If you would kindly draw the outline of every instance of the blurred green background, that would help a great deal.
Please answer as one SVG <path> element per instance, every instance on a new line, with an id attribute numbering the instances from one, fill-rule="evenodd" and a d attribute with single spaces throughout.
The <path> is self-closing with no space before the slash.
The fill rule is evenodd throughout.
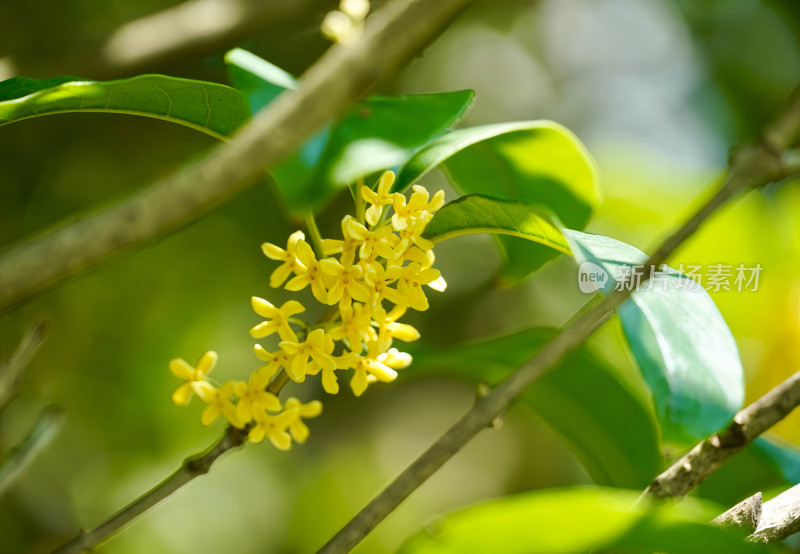
<path id="1" fill-rule="evenodd" d="M 648 250 L 687 213 L 695 197 L 706 191 L 726 161 L 729 148 L 751 138 L 778 111 L 800 76 L 800 4 L 793 1 L 506 0 L 476 3 L 427 51 L 379 89 L 382 94 L 420 93 L 472 88 L 478 97 L 462 125 L 540 118 L 557 120 L 576 132 L 598 161 L 605 199 L 589 228 Z M 12 447 L 25 435 L 44 406 L 55 403 L 67 414 L 58 433 L 0 498 L 0 548 L 12 552 L 45 552 L 100 521 L 168 475 L 186 456 L 204 448 L 222 432 L 221 422 L 207 429 L 199 424 L 200 405 L 177 409 L 168 398 L 178 381 L 167 372 L 167 360 L 179 356 L 193 362 L 208 349 L 220 352 L 216 379 L 245 378 L 257 364 L 247 329 L 259 320 L 248 305 L 251 294 L 282 302 L 286 295 L 267 286 L 273 264 L 260 253 L 261 241 L 281 242 L 299 223 L 286 220 L 271 184 L 265 179 L 182 232 L 101 266 L 0 318 L 0 357 L 8 358 L 26 327 L 44 314 L 52 319 L 52 331 L 28 371 L 20 395 L 0 417 L 0 452 Z M 308 552 L 317 547 L 472 404 L 475 386 L 451 379 L 402 374 L 395 384 L 372 386 L 362 398 L 326 396 L 315 380 L 289 392 L 324 400 L 324 416 L 311 422 L 311 439 L 288 454 L 254 444 L 221 460 L 213 469 L 97 549 L 101 552 Z M 148 72 L 227 82 L 221 55 L 230 47 L 242 46 L 299 76 L 328 47 L 317 28 L 334 2 L 275 2 L 276 11 L 216 40 L 196 45 L 165 58 L 131 62 L 138 50 L 179 36 L 182 29 L 120 42 L 118 30 L 127 23 L 177 4 L 162 0 L 66 1 L 42 7 L 34 3 L 7 3 L 1 7 L 0 78 L 69 75 L 102 79 Z M 0 128 L 0 246 L 6 246 L 59 222 L 122 197 L 202 156 L 215 142 L 198 132 L 159 121 L 119 115 L 70 114 L 29 120 Z M 762 264 L 758 292 L 711 292 L 737 339 L 752 400 L 800 368 L 800 190 L 779 184 L 725 209 L 672 258 L 671 265 Z M 510 410 L 502 428 L 482 433 L 383 523 L 357 551 L 390 552 L 437 513 L 480 500 L 537 488 L 591 482 L 569 446 L 526 407 Z M 562 257 L 516 288 L 496 288 L 493 276 L 501 260 L 488 236 L 455 239 L 437 247 L 437 264 L 450 285 L 445 294 L 430 292 L 431 310 L 409 317 L 430 344 L 452 344 L 540 325 L 561 326 L 588 298 L 578 291 L 574 264 Z M 615 321 L 592 338 L 592 344 L 640 394 L 645 392 Z M 249 6 L 248 2 L 206 3 L 191 27 L 236 25 L 237 19 L 219 6 Z M 320 216 L 324 235 L 333 236 L 351 200 L 343 194 Z M 791 417 L 776 428 L 778 435 L 800 444 L 800 417 Z M 432 189 L 446 184 L 437 173 L 423 180 Z"/>

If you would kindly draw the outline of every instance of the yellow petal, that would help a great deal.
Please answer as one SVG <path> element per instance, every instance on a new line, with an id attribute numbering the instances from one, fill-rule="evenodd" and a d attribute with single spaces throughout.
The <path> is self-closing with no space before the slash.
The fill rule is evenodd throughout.
<path id="1" fill-rule="evenodd" d="M 193 392 L 192 388 L 191 383 L 187 382 L 181 385 L 172 393 L 171 398 L 173 402 L 177 405 L 182 406 L 188 405 L 190 401 Z"/>
<path id="2" fill-rule="evenodd" d="M 254 311 L 259 315 L 266 318 L 274 318 L 277 311 L 274 305 L 265 299 L 253 296 L 251 299 L 251 304 Z"/>
<path id="3" fill-rule="evenodd" d="M 169 369 L 172 374 L 177 377 L 183 379 L 188 380 L 193 378 L 195 369 L 190 365 L 182 359 L 178 358 L 169 361 Z"/>

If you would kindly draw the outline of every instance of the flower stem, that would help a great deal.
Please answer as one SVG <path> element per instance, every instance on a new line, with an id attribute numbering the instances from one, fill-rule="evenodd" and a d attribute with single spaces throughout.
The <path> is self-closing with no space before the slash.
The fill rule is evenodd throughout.
<path id="1" fill-rule="evenodd" d="M 317 225 L 313 212 L 308 212 L 304 217 L 308 233 L 310 237 L 312 246 L 318 258 L 324 258 L 324 253 L 322 245 L 322 238 Z"/>
<path id="2" fill-rule="evenodd" d="M 364 186 L 364 180 L 361 176 L 356 183 L 356 188 L 354 196 L 356 214 L 356 218 L 360 224 L 365 225 L 365 212 L 366 208 L 365 201 L 361 193 L 361 187 Z"/>

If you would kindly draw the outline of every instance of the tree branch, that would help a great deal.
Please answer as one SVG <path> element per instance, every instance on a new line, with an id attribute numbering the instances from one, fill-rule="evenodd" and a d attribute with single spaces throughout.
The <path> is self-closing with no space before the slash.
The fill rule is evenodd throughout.
<path id="1" fill-rule="evenodd" d="M 153 185 L 130 198 L 95 214 L 64 225 L 41 237 L 29 240 L 0 255 L 0 313 L 26 300 L 37 293 L 133 247 L 140 246 L 175 231 L 249 185 L 257 175 L 295 150 L 316 131 L 362 96 L 377 82 L 397 69 L 422 47 L 431 42 L 470 0 L 395 0 L 376 12 L 369 20 L 362 37 L 353 44 L 333 46 L 301 79 L 297 90 L 283 94 L 238 131 L 231 140 L 218 146 L 200 163 Z"/>
<path id="2" fill-rule="evenodd" d="M 188 59 L 206 57 L 231 47 L 245 39 L 268 29 L 274 29 L 301 22 L 317 26 L 324 13 L 336 6 L 335 0 L 189 0 L 183 3 L 123 24 L 103 39 L 79 48 L 56 59 L 26 59 L 19 62 L 21 66 L 15 73 L 30 76 L 48 76 L 64 74 L 75 74 L 100 80 L 120 78 L 143 72 L 150 72 L 164 65 Z"/>
<path id="3" fill-rule="evenodd" d="M 728 459 L 743 449 L 768 429 L 784 418 L 800 404 L 800 371 L 738 413 L 725 429 L 702 441 L 691 450 L 653 480 L 641 495 L 657 498 L 682 497 L 695 488 L 714 472 Z"/>
<path id="4" fill-rule="evenodd" d="M 547 344 L 525 365 L 511 375 L 487 395 L 477 400 L 474 406 L 425 452 L 412 463 L 321 548 L 322 553 L 348 552 L 355 546 L 408 496 L 476 435 L 481 430 L 489 426 L 535 379 L 558 363 L 568 352 L 583 342 L 612 315 L 614 311 L 630 294 L 630 290 L 613 291 L 595 307 L 579 317 Z M 781 164 L 780 152 L 790 146 L 800 128 L 800 94 L 795 93 L 788 109 L 766 130 L 765 137 L 769 137 L 769 147 L 763 141 L 742 149 L 732 157 L 728 174 L 719 191 L 682 226 L 659 246 L 646 264 L 659 267 L 673 251 L 697 230 L 704 221 L 722 205 L 741 192 L 787 176 Z"/>
<path id="5" fill-rule="evenodd" d="M 796 485 L 767 502 L 763 504 L 761 516 L 757 529 L 748 539 L 754 542 L 770 543 L 780 541 L 800 531 L 800 485 Z"/>

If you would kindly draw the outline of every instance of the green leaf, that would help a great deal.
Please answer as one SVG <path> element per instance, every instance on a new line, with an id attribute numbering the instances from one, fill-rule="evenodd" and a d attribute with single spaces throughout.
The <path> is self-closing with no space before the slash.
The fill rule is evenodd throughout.
<path id="1" fill-rule="evenodd" d="M 670 268 L 656 274 L 659 281 L 651 280 L 632 293 L 631 298 L 620 307 L 618 312 L 627 341 L 645 379 L 653 394 L 659 418 L 666 436 L 677 441 L 689 441 L 709 435 L 724 426 L 742 406 L 744 399 L 743 370 L 735 341 L 722 316 L 707 292 L 689 278 Z M 577 261 L 582 264 L 579 279 L 590 271 L 604 276 L 601 280 L 605 292 L 613 289 L 622 276 L 631 274 L 631 269 L 646 262 L 647 256 L 634 247 L 607 237 L 571 231 L 566 233 Z"/>
<path id="2" fill-rule="evenodd" d="M 525 405 L 563 437 L 597 484 L 642 489 L 663 469 L 658 429 L 648 401 L 618 378 L 608 364 L 584 346 L 568 355 L 557 367 L 541 376 L 523 397 Z M 435 347 L 413 344 L 406 347 L 415 359 L 406 372 L 437 372 L 476 382 L 497 383 L 533 356 L 555 333 L 553 329 L 531 328 L 513 334 L 455 347 Z"/>
<path id="3" fill-rule="evenodd" d="M 401 170 L 395 184 L 395 190 L 402 190 L 434 168 L 441 165 L 454 185 L 464 194 L 475 193 L 531 204 L 540 204 L 550 210 L 569 228 L 580 229 L 584 227 L 600 199 L 598 178 L 594 163 L 585 148 L 571 132 L 559 124 L 547 121 L 529 121 L 480 126 L 457 130 L 438 138 L 416 153 Z M 508 260 L 503 275 L 511 281 L 519 281 L 557 255 L 552 250 L 511 237 L 498 237 Z"/>
<path id="4" fill-rule="evenodd" d="M 737 532 L 711 525 L 708 521 L 724 510 L 687 500 L 676 506 L 634 507 L 637 492 L 599 488 L 566 488 L 539 491 L 511 496 L 473 506 L 447 515 L 433 522 L 423 531 L 410 538 L 398 551 L 402 554 L 461 554 L 465 552 L 501 552 L 505 554 L 560 554 L 606 550 L 630 552 L 670 552 L 686 554 L 715 552 L 738 553 L 766 552 L 765 546 L 745 542 Z"/>
<path id="5" fill-rule="evenodd" d="M 234 86 L 247 97 L 251 110 L 255 113 L 276 98 L 279 94 L 288 89 L 293 90 L 296 86 L 296 79 L 291 75 L 280 68 L 245 50 L 236 48 L 225 53 L 224 60 L 228 67 L 229 76 Z"/>
<path id="6" fill-rule="evenodd" d="M 388 97 L 372 97 L 360 103 L 305 144 L 300 151 L 272 170 L 272 174 L 292 210 L 299 212 L 316 209 L 322 206 L 335 194 L 358 179 L 406 162 L 416 151 L 458 120 L 474 98 L 474 91 L 465 90 L 445 93 Z M 236 48 L 225 56 L 225 60 L 229 65 L 232 82 L 248 97 L 253 113 L 268 104 L 284 90 L 294 88 L 295 80 L 291 75 L 250 53 Z"/>
<path id="7" fill-rule="evenodd" d="M 465 195 L 443 206 L 426 226 L 423 236 L 434 242 L 468 234 L 481 233 L 499 234 L 527 239 L 564 253 L 570 254 L 569 244 L 560 231 L 550 221 L 547 215 L 535 206 L 495 199 L 480 195 Z"/>
<path id="8" fill-rule="evenodd" d="M 234 89 L 221 84 L 156 75 L 144 75 L 132 78 L 103 82 L 81 80 L 71 77 L 44 80 L 13 78 L 0 83 L 0 125 L 48 114 L 76 112 L 101 112 L 130 114 L 160 119 L 184 125 L 221 139 L 228 136 L 250 117 L 250 113 L 241 94 Z"/>

